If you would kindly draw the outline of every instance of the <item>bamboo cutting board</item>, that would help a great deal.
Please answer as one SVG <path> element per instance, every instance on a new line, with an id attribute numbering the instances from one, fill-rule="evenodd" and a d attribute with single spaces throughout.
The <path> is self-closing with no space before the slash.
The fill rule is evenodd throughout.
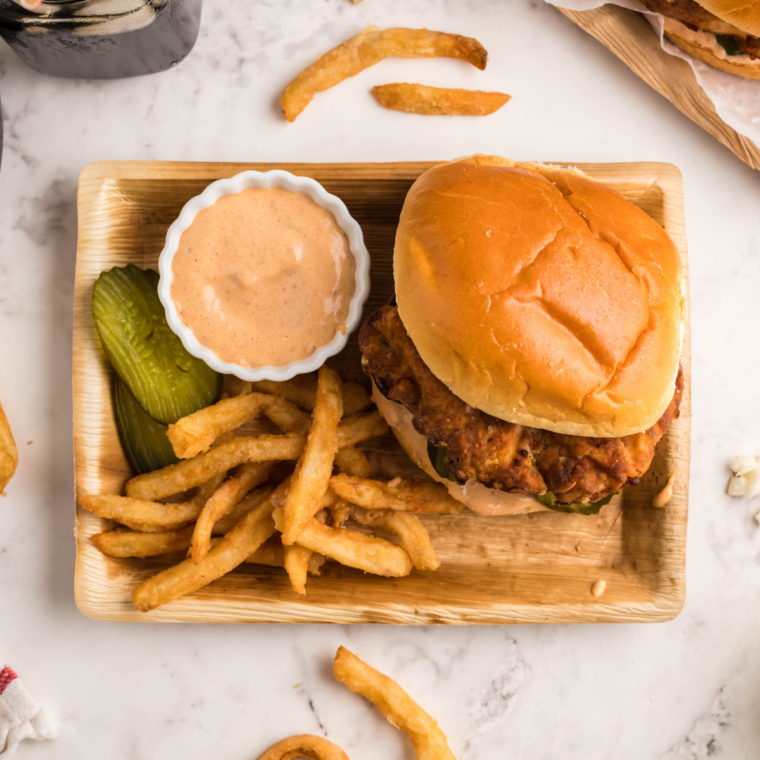
<path id="1" fill-rule="evenodd" d="M 641 78 L 662 95 L 672 102 L 679 110 L 709 133 L 751 167 L 760 170 L 760 148 L 748 138 L 736 132 L 719 117 L 712 103 L 698 83 L 693 71 L 685 61 L 670 55 L 662 49 L 657 35 L 643 15 L 631 10 L 608 4 L 589 11 L 575 11 L 559 8 L 562 13 L 608 48 Z"/>
<path id="2" fill-rule="evenodd" d="M 195 594 L 143 615 L 131 605 L 132 589 L 156 572 L 182 559 L 177 555 L 148 559 L 114 559 L 103 556 L 88 539 L 110 524 L 77 507 L 75 596 L 80 611 L 93 618 L 116 621 L 456 624 L 606 622 L 649 622 L 673 619 L 682 608 L 685 593 L 684 572 L 689 473 L 691 389 L 688 303 L 682 364 L 686 382 L 681 414 L 659 446 L 652 467 L 638 487 L 628 487 L 595 517 L 543 512 L 523 516 L 483 518 L 467 512 L 454 516 L 422 516 L 443 565 L 434 573 L 414 572 L 404 579 L 384 579 L 327 562 L 320 577 L 309 578 L 306 598 L 294 593 L 284 571 L 247 564 Z M 74 439 L 77 498 L 89 493 L 119 493 L 131 474 L 117 438 L 109 385 L 110 374 L 91 316 L 92 286 L 100 271 L 130 262 L 142 267 L 155 267 L 167 229 L 187 200 L 201 192 L 211 181 L 249 169 L 265 170 L 278 168 L 317 179 L 330 192 L 342 198 L 363 230 L 372 261 L 372 290 L 366 313 L 386 302 L 393 293 L 392 252 L 398 216 L 409 186 L 432 163 L 348 164 L 237 164 L 105 162 L 90 165 L 81 173 L 78 198 L 79 228 L 75 292 L 73 376 L 74 400 Z M 687 273 L 682 182 L 678 169 L 664 163 L 578 165 L 590 176 L 617 189 L 661 224 L 675 241 Z M 379 475 L 420 475 L 390 434 L 365 445 Z M 363 379 L 355 336 L 334 363 L 346 379 Z M 650 503 L 673 469 L 677 469 L 675 496 L 665 509 L 655 509 Z M 607 580 L 607 592 L 596 600 L 589 591 L 596 579 Z"/>

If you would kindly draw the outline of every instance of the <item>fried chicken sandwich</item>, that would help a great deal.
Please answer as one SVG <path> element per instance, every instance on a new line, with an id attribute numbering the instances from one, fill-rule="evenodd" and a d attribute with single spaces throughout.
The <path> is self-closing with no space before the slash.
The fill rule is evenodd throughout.
<path id="1" fill-rule="evenodd" d="M 749 79 L 760 80 L 760 0 L 669 0 L 641 0 L 648 9 L 664 16 L 664 34 L 676 46 L 698 59 L 726 72 Z"/>
<path id="2" fill-rule="evenodd" d="M 477 156 L 428 169 L 411 187 L 401 213 L 394 253 L 396 303 L 380 308 L 366 319 L 359 336 L 364 371 L 372 378 L 377 406 L 412 459 L 474 511 L 484 514 L 512 514 L 545 509 L 594 514 L 627 484 L 636 484 L 652 463 L 655 447 L 678 414 L 683 385 L 679 362 L 684 327 L 682 279 L 678 250 L 660 225 L 618 193 L 571 169 L 513 162 L 496 156 Z"/>

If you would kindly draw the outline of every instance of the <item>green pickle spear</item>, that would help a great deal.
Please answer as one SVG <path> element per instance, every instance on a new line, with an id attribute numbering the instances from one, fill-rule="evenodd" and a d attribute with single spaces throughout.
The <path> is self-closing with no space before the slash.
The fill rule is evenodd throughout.
<path id="1" fill-rule="evenodd" d="M 116 372 L 146 413 L 156 421 L 168 424 L 216 402 L 220 396 L 222 377 L 202 361 L 190 355 L 167 324 L 163 307 L 157 294 L 158 274 L 151 270 L 144 271 L 129 263 L 102 273 L 95 283 L 93 293 L 93 316 L 104 350 Z"/>
<path id="2" fill-rule="evenodd" d="M 154 471 L 179 461 L 167 436 L 168 426 L 157 422 L 147 415 L 123 382 L 115 375 L 113 385 L 113 399 L 118 432 L 122 447 L 132 467 L 140 474 Z"/>

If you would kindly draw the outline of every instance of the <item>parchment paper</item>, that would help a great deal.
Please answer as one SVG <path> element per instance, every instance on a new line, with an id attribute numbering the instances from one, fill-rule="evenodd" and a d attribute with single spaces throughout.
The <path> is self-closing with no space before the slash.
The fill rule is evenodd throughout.
<path id="1" fill-rule="evenodd" d="M 684 53 L 663 37 L 662 16 L 645 10 L 644 6 L 636 0 L 544 0 L 555 6 L 577 11 L 583 11 L 595 9 L 609 2 L 616 5 L 644 13 L 660 37 L 662 47 L 666 52 L 687 62 L 691 67 L 699 84 L 713 103 L 720 118 L 737 132 L 753 141 L 756 145 L 760 146 L 760 81 L 747 80 L 718 70 Z"/>

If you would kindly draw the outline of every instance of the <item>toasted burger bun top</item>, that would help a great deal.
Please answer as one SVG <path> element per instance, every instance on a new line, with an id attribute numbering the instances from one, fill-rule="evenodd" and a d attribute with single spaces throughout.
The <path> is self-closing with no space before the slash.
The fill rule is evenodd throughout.
<path id="1" fill-rule="evenodd" d="M 760 0 L 697 0 L 698 4 L 719 18 L 754 36 L 760 36 Z"/>
<path id="2" fill-rule="evenodd" d="M 396 237 L 394 268 L 399 314 L 421 356 L 434 374 L 465 402 L 496 417 L 519 424 L 579 436 L 618 437 L 646 430 L 658 420 L 673 397 L 683 331 L 683 305 L 679 254 L 662 227 L 618 193 L 591 180 L 580 172 L 530 164 L 518 164 L 499 157 L 478 156 L 432 168 L 419 177 L 407 194 Z"/>

